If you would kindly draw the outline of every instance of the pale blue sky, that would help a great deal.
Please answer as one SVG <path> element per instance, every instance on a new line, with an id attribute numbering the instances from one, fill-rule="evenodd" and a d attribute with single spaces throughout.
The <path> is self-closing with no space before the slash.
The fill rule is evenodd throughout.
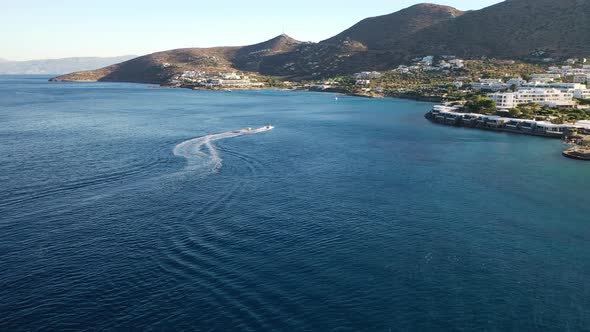
<path id="1" fill-rule="evenodd" d="M 319 41 L 330 37 L 349 27 L 363 18 L 391 13 L 423 1 L 407 0 L 345 0 L 335 1 L 305 0 L 285 1 L 269 0 L 221 1 L 179 0 L 175 1 L 135 0 L 0 0 L 0 58 L 19 60 L 81 56 L 113 56 L 131 54 L 140 55 L 163 50 L 185 47 L 205 47 L 225 45 L 245 45 L 263 41 L 285 32 L 294 38 L 305 41 Z M 478 9 L 497 3 L 502 0 L 437 0 L 432 2 L 449 5 L 462 10 Z"/>

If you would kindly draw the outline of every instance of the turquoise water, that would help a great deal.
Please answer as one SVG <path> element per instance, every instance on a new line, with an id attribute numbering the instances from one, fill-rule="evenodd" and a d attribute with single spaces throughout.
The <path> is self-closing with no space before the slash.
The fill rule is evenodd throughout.
<path id="1" fill-rule="evenodd" d="M 395 99 L 374 100 L 322 94 L 272 91 L 216 92 L 150 88 L 144 85 L 49 83 L 46 77 L 3 76 L 0 85 L 0 331 L 70 330 L 276 331 L 518 330 L 588 330 L 590 325 L 590 164 L 563 158 L 561 141 L 435 125 L 422 118 L 431 104 Z M 232 135 L 236 129 L 274 124 L 275 130 L 258 134 Z"/>

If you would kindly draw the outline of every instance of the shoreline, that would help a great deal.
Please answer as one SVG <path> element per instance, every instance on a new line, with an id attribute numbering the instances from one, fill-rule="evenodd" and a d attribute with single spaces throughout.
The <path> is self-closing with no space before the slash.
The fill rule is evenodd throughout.
<path id="1" fill-rule="evenodd" d="M 239 88 L 225 87 L 213 88 L 199 87 L 192 85 L 171 85 L 154 82 L 135 82 L 113 81 L 89 80 L 73 80 L 57 79 L 54 77 L 48 80 L 49 82 L 56 83 L 118 83 L 141 84 L 148 85 L 148 88 L 155 89 L 159 88 L 166 89 L 187 89 L 197 91 L 218 91 L 222 92 L 241 91 L 270 90 L 284 91 L 301 92 L 308 92 L 331 93 L 346 95 L 347 96 L 373 99 L 392 98 L 397 99 L 412 100 L 421 102 L 438 103 L 445 101 L 444 97 L 436 96 L 432 96 L 394 93 L 390 94 L 384 93 L 373 93 L 351 92 L 345 89 L 333 88 L 323 90 L 307 89 L 298 89 L 279 87 L 257 87 Z"/>
<path id="2" fill-rule="evenodd" d="M 563 139 L 571 138 L 574 132 L 575 125 L 553 125 L 549 127 L 544 123 L 531 120 L 519 122 L 519 119 L 508 119 L 510 121 L 497 117 L 480 115 L 473 117 L 474 114 L 469 114 L 459 115 L 441 112 L 437 113 L 434 109 L 423 115 L 426 119 L 435 124 L 456 127 L 475 129 L 504 133 L 532 136 L 554 139 Z M 562 155 L 571 159 L 590 161 L 590 149 L 577 145 L 562 152 Z M 521 125 L 526 122 L 528 125 Z"/>
<path id="3" fill-rule="evenodd" d="M 272 87 L 224 88 L 200 88 L 193 86 L 179 86 L 149 83 L 139 83 L 146 84 L 147 88 L 154 89 L 160 88 L 165 89 L 187 89 L 195 91 L 214 91 L 221 92 L 267 90 L 298 92 L 312 92 L 338 94 L 347 96 L 371 99 L 378 99 L 387 98 L 408 100 L 412 100 L 422 102 L 435 103 L 443 101 L 443 97 L 400 94 L 383 94 L 350 92 L 344 89 L 329 89 L 321 90 Z M 492 124 L 481 120 L 476 121 L 470 120 L 466 122 L 460 117 L 456 117 L 448 118 L 444 116 L 438 116 L 431 110 L 423 116 L 432 123 L 449 126 L 515 134 L 557 139 L 563 139 L 569 136 L 567 130 L 558 132 L 554 131 L 550 132 L 546 131 L 540 132 L 532 128 L 523 129 L 519 124 L 513 128 L 507 128 L 504 123 L 499 125 L 496 123 Z M 572 159 L 590 161 L 590 149 L 586 149 L 576 146 L 562 152 L 562 156 Z M 88 81 L 78 81 L 69 81 L 70 82 L 88 83 Z M 124 83 L 122 82 L 103 82 L 106 83 Z M 60 82 L 58 81 L 48 80 L 51 82 Z"/>
<path id="4" fill-rule="evenodd" d="M 546 137 L 544 138 L 562 139 L 567 136 L 567 132 L 559 132 L 535 131 L 535 129 L 509 128 L 503 127 L 493 122 L 487 122 L 482 120 L 474 121 L 473 120 L 466 122 L 460 119 L 442 117 L 442 121 L 437 119 L 441 116 L 436 116 L 430 111 L 423 116 L 430 122 L 451 127 L 456 127 L 476 129 L 491 131 L 508 133 L 531 136 Z"/>

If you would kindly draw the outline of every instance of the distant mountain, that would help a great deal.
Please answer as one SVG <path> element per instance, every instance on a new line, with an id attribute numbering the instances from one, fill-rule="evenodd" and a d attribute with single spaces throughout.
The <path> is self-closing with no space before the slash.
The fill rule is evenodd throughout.
<path id="1" fill-rule="evenodd" d="M 302 43 L 284 35 L 260 44 L 242 47 L 226 47 L 206 49 L 185 49 L 156 53 L 95 71 L 76 73 L 56 78 L 56 80 L 101 80 L 108 81 L 161 82 L 185 69 L 202 70 L 222 69 L 258 72 L 265 75 L 278 76 L 295 79 L 319 78 L 351 73 L 363 70 L 384 70 L 391 69 L 415 57 L 430 55 L 455 55 L 467 58 L 478 58 L 482 56 L 516 59 L 530 58 L 534 54 L 557 58 L 590 56 L 590 33 L 586 32 L 590 24 L 590 0 L 507 0 L 501 3 L 479 10 L 464 12 L 451 7 L 431 4 L 419 4 L 392 14 L 365 19 L 332 38 L 316 43 Z"/>
<path id="2" fill-rule="evenodd" d="M 127 55 L 129 56 L 109 57 L 82 57 L 58 59 L 37 60 L 25 61 L 11 61 L 3 59 L 0 59 L 0 74 L 59 74 L 83 70 L 92 70 L 130 59 L 136 56 Z"/>
<path id="3" fill-rule="evenodd" d="M 179 49 L 155 53 L 96 70 L 77 72 L 57 77 L 53 81 L 116 81 L 147 83 L 160 83 L 186 70 L 196 70 L 213 72 L 239 70 L 255 72 L 259 70 L 259 63 L 266 57 L 293 51 L 302 43 L 286 35 L 282 35 L 265 42 L 250 46 L 238 47 L 192 48 Z"/>

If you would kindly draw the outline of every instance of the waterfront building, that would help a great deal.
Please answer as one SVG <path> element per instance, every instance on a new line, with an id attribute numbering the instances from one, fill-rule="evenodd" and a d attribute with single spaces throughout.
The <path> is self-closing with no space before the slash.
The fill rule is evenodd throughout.
<path id="1" fill-rule="evenodd" d="M 553 136 L 560 137 L 567 133 L 572 126 L 567 124 L 553 124 L 549 122 L 543 121 L 537 121 L 535 124 L 535 133 L 549 136 Z"/>
<path id="2" fill-rule="evenodd" d="M 530 135 L 535 135 L 547 137 L 560 138 L 575 131 L 586 133 L 590 133 L 590 121 L 580 121 L 574 124 L 554 124 L 550 122 L 509 118 L 496 115 L 485 115 L 473 113 L 460 113 L 460 106 L 440 105 L 435 105 L 431 111 L 425 115 L 427 118 L 435 122 L 448 125 L 453 125 L 484 129 L 490 130 L 515 132 Z"/>
<path id="3" fill-rule="evenodd" d="M 513 119 L 494 115 L 489 115 L 491 116 L 484 116 L 480 117 L 477 121 L 479 122 L 481 127 L 488 128 L 497 129 L 503 127 L 504 124 L 512 120 Z"/>
<path id="4" fill-rule="evenodd" d="M 210 88 L 220 87 L 227 88 L 259 88 L 264 87 L 264 84 L 262 83 L 253 82 L 249 79 L 210 79 L 203 85 Z"/>
<path id="5" fill-rule="evenodd" d="M 532 103 L 554 107 L 559 106 L 573 106 L 574 104 L 573 98 L 574 94 L 570 92 L 565 92 L 555 89 L 526 89 L 508 93 L 498 93 L 488 94 L 489 98 L 496 102 L 498 109 L 511 109 L 521 104 Z"/>

